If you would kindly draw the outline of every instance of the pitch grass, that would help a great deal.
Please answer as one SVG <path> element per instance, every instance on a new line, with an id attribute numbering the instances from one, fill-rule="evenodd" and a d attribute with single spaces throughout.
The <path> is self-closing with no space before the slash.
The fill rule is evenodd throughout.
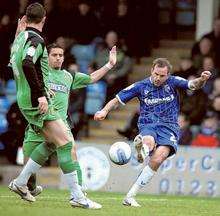
<path id="1" fill-rule="evenodd" d="M 211 216 L 220 215 L 220 198 L 200 198 L 192 197 L 170 196 L 157 196 L 141 195 L 136 198 L 142 206 L 141 208 L 134 208 L 122 206 L 121 202 L 123 198 L 123 194 L 112 193 L 94 192 L 89 193 L 89 197 L 94 200 L 101 203 L 104 207 L 100 210 L 92 210 L 73 208 L 68 204 L 68 193 L 67 191 L 51 189 L 45 189 L 42 194 L 38 197 L 36 203 L 29 203 L 22 200 L 15 194 L 11 192 L 5 187 L 0 187 L 0 216 Z"/>

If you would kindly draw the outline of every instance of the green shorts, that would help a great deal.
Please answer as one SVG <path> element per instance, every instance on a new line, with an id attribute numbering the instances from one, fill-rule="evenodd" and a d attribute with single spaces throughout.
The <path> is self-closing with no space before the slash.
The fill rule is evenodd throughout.
<path id="1" fill-rule="evenodd" d="M 58 112 L 59 111 L 55 111 L 52 105 L 49 105 L 48 112 L 44 114 L 40 114 L 39 111 L 39 109 L 37 107 L 33 108 L 20 108 L 21 111 L 24 116 L 28 122 L 30 124 L 31 124 L 34 130 L 37 131 L 43 128 L 44 122 L 44 121 L 48 121 L 57 120 L 61 118 Z"/>
<path id="2" fill-rule="evenodd" d="M 23 143 L 23 152 L 25 157 L 30 157 L 31 154 L 36 147 L 41 144 L 45 143 L 45 139 L 43 135 L 38 131 L 38 132 L 34 130 L 30 124 L 29 124 L 26 129 L 25 134 L 24 142 Z M 67 122 L 65 121 L 66 126 L 68 127 L 68 131 L 69 135 L 73 138 L 73 136 L 71 132 L 71 130 Z M 54 144 L 54 151 L 56 150 L 56 146 Z M 73 144 L 74 146 L 74 143 Z"/>

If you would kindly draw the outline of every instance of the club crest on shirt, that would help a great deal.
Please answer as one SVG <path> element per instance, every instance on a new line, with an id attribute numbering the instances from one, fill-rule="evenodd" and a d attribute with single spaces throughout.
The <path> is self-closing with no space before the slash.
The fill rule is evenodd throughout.
<path id="1" fill-rule="evenodd" d="M 144 94 L 147 95 L 149 92 L 149 90 L 144 90 Z"/>
<path id="2" fill-rule="evenodd" d="M 169 85 L 165 85 L 164 88 L 165 92 L 169 93 L 170 91 L 170 86 Z"/>

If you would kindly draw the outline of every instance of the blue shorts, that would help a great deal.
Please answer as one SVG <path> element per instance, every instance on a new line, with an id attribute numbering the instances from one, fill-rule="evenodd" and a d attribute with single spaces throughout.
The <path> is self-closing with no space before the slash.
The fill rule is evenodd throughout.
<path id="1" fill-rule="evenodd" d="M 145 124 L 147 125 L 140 124 L 139 127 L 139 132 L 141 136 L 145 136 L 149 135 L 153 137 L 154 137 L 155 143 L 156 143 L 156 147 L 161 146 L 170 146 L 171 151 L 170 152 L 169 156 L 176 154 L 177 150 L 178 143 L 179 137 L 179 126 L 176 124 L 163 124 L 159 123 L 157 124 L 153 123 L 155 124 Z"/>

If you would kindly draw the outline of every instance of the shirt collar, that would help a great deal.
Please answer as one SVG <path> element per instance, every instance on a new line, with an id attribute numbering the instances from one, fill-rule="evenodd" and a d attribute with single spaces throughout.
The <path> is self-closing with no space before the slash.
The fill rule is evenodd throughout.
<path id="1" fill-rule="evenodd" d="M 42 34 L 42 32 L 35 28 L 31 27 L 27 27 L 26 30 L 28 31 L 32 31 L 38 34 L 42 37 L 43 37 Z"/>

